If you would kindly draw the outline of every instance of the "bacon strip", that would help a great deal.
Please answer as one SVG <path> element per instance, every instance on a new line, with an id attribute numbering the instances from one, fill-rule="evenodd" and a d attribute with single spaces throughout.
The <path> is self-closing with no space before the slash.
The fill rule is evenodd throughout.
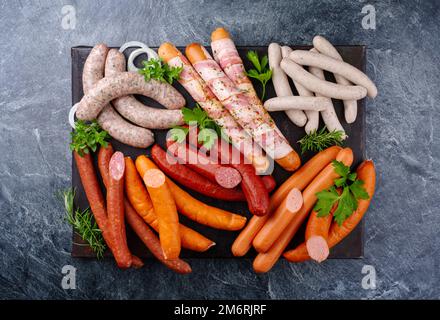
<path id="1" fill-rule="evenodd" d="M 208 59 L 192 63 L 195 69 L 213 92 L 233 117 L 254 139 L 266 152 L 270 156 L 275 159 L 280 159 L 290 154 L 293 150 L 287 141 L 276 128 L 272 119 L 270 123 L 265 121 L 264 116 L 255 109 L 255 104 L 251 102 L 245 94 L 238 89 L 232 81 L 223 71 L 217 63 L 212 59 Z"/>
<path id="2" fill-rule="evenodd" d="M 253 142 L 252 138 L 237 123 L 231 115 L 224 107 L 184 55 L 174 47 L 173 48 L 176 52 L 176 56 L 167 61 L 170 66 L 177 67 L 183 67 L 180 77 L 179 82 L 190 94 L 197 103 L 207 112 L 208 116 L 214 120 L 223 129 L 223 133 L 228 137 L 233 145 L 256 167 L 257 171 L 265 171 L 269 164 L 268 160 L 259 146 Z M 171 44 L 165 44 L 160 47 L 169 49 Z M 161 55 L 161 49 L 158 54 Z M 163 57 L 167 60 L 165 56 Z"/>

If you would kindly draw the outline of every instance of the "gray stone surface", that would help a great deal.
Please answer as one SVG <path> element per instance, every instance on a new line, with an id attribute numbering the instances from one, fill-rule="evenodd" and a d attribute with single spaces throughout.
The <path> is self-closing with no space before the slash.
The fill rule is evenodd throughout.
<path id="1" fill-rule="evenodd" d="M 285 1 L 151 1 L 14 1 L 10 0 L 0 3 L 0 112 L 0 298 L 53 298 L 58 299 L 225 298 L 440 298 L 440 267 L 438 230 L 440 223 L 438 196 L 440 174 L 437 167 L 440 155 L 439 132 L 439 93 L 440 7 L 438 1 Z M 75 260 L 70 257 L 71 229 L 63 220 L 63 208 L 54 195 L 55 191 L 70 186 L 71 155 L 68 149 L 69 129 L 66 118 L 71 99 L 70 66 L 70 46 L 91 45 L 101 41 L 117 46 L 128 40 L 140 40 L 154 46 L 166 40 L 182 45 L 195 41 L 208 44 L 210 32 L 217 26 L 228 26 L 238 45 L 263 45 L 274 41 L 296 44 L 309 44 L 314 34 L 322 34 L 336 44 L 364 44 L 368 46 L 368 73 L 377 84 L 380 93 L 376 100 L 367 100 L 367 155 L 376 162 L 378 173 L 377 193 L 366 219 L 365 259 L 329 261 L 322 265 L 280 263 L 268 275 L 254 275 L 250 261 L 237 260 L 191 261 L 195 273 L 184 277 L 173 274 L 154 261 L 139 271 L 118 271 L 112 261 Z M 77 267 L 77 290 L 66 291 L 61 288 L 61 267 L 68 263 Z M 377 13 L 376 30 L 363 30 L 361 8 L 368 3 L 373 4 Z M 375 266 L 377 273 L 377 289 L 362 290 L 362 267 L 367 264 Z M 77 23 L 75 30 L 63 30 L 62 25 L 62 6 L 70 3 L 76 10 Z"/>

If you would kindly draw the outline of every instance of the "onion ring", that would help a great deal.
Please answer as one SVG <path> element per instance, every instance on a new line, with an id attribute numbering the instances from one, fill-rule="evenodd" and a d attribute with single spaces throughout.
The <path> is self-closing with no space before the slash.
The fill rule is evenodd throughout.
<path id="1" fill-rule="evenodd" d="M 68 121 L 71 127 L 74 129 L 76 128 L 75 123 L 75 114 L 79 103 L 76 103 L 76 104 L 72 106 L 70 110 L 69 109 Z"/>
<path id="2" fill-rule="evenodd" d="M 135 50 L 129 55 L 127 67 L 128 71 L 138 71 L 139 69 L 134 64 L 134 59 L 141 54 L 145 53 L 148 57 L 147 60 L 156 59 L 158 59 L 158 54 L 152 49 L 145 44 L 141 42 L 137 41 L 130 41 L 125 43 L 120 47 L 119 51 L 122 53 L 128 48 L 131 47 L 139 47 L 139 48 Z"/>

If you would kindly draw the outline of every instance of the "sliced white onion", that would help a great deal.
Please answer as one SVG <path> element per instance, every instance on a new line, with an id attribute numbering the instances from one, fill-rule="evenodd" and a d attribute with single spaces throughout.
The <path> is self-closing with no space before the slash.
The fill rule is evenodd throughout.
<path id="1" fill-rule="evenodd" d="M 78 104 L 77 102 L 76 104 L 72 106 L 69 112 L 68 119 L 69 123 L 74 130 L 75 128 L 75 114 L 77 110 Z"/>
<path id="2" fill-rule="evenodd" d="M 128 71 L 138 71 L 139 69 L 134 64 L 134 60 L 140 55 L 144 53 L 147 55 L 147 60 L 153 59 L 157 59 L 158 58 L 158 54 L 152 49 L 145 44 L 141 42 L 137 41 L 129 41 L 122 45 L 119 50 L 120 52 L 124 52 L 127 48 L 134 47 L 138 47 L 139 49 L 134 50 L 129 56 L 127 66 Z"/>
<path id="3" fill-rule="evenodd" d="M 136 72 L 140 69 L 134 65 L 134 60 L 139 56 L 142 54 L 147 54 L 147 60 L 156 59 L 158 58 L 157 54 L 153 51 L 155 54 L 155 56 L 150 55 L 148 51 L 143 48 L 139 48 L 139 49 L 134 50 L 129 56 L 127 63 L 127 70 L 130 71 L 134 71 Z"/>

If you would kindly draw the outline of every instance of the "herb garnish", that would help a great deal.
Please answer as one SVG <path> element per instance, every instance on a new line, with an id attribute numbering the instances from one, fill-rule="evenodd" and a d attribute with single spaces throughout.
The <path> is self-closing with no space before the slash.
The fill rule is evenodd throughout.
<path id="1" fill-rule="evenodd" d="M 74 213 L 73 206 L 74 206 L 73 202 L 75 195 L 75 191 L 72 189 L 68 189 L 60 193 L 64 203 L 66 214 L 66 219 L 69 224 L 72 225 L 76 233 L 84 240 L 85 240 L 96 255 L 98 259 L 102 258 L 104 253 L 106 249 L 106 245 L 102 235 L 101 231 L 94 220 L 93 215 L 89 208 L 83 211 L 77 210 Z"/>
<path id="2" fill-rule="evenodd" d="M 89 153 L 89 149 L 94 153 L 97 149 L 98 145 L 102 146 L 107 147 L 108 142 L 107 141 L 110 137 L 107 131 L 103 130 L 100 126 L 95 120 L 88 124 L 81 120 L 77 120 L 75 123 L 75 130 L 71 134 L 72 141 L 70 145 L 70 150 L 77 152 L 81 156 Z"/>
<path id="3" fill-rule="evenodd" d="M 318 213 L 318 217 L 322 217 L 327 216 L 335 203 L 338 202 L 338 206 L 333 215 L 336 222 L 340 225 L 358 208 L 358 199 L 369 199 L 369 195 L 363 186 L 364 182 L 357 179 L 357 173 L 350 173 L 350 168 L 339 161 L 333 160 L 332 164 L 336 173 L 341 176 L 333 182 L 336 184 L 329 189 L 316 193 L 318 200 L 314 208 L 314 210 Z M 337 191 L 336 187 L 343 189 L 340 195 Z"/>
<path id="4" fill-rule="evenodd" d="M 194 108 L 190 109 L 185 107 L 181 109 L 183 115 L 183 119 L 186 124 L 190 126 L 194 126 L 195 125 L 199 127 L 198 140 L 199 143 L 203 143 L 203 147 L 207 149 L 211 149 L 215 142 L 218 137 L 222 135 L 222 131 L 220 126 L 213 120 L 209 117 L 205 111 L 201 108 L 199 104 L 196 104 Z M 176 141 L 180 143 L 184 141 L 189 131 L 188 127 L 181 126 L 177 126 L 172 129 L 171 133 L 171 137 Z"/>
<path id="5" fill-rule="evenodd" d="M 262 102 L 265 96 L 267 82 L 271 79 L 272 75 L 272 71 L 268 67 L 268 58 L 265 54 L 260 61 L 258 54 L 256 51 L 251 50 L 247 52 L 247 56 L 248 60 L 252 63 L 255 68 L 248 71 L 245 73 L 250 77 L 256 79 L 262 84 L 262 93 L 261 98 Z"/>
<path id="6" fill-rule="evenodd" d="M 298 142 L 301 146 L 301 153 L 305 153 L 308 150 L 315 152 L 323 151 L 324 149 L 333 145 L 339 145 L 339 146 L 343 144 L 344 136 L 344 131 L 336 131 L 328 132 L 324 126 L 319 132 L 315 130 L 302 138 Z"/>
<path id="7" fill-rule="evenodd" d="M 151 79 L 155 79 L 161 82 L 166 83 L 172 84 L 174 80 L 178 80 L 183 69 L 183 67 L 171 67 L 167 64 L 161 59 L 151 59 L 147 61 L 145 60 L 141 63 L 145 66 L 137 72 L 144 76 L 146 82 Z"/>

